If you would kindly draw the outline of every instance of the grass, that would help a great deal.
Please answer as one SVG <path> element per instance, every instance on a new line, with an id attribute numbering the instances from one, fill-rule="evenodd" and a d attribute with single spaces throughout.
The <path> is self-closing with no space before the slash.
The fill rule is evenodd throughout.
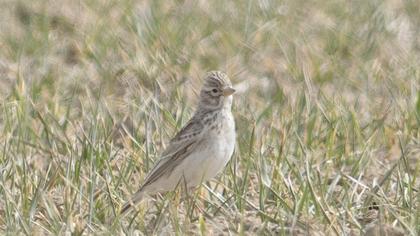
<path id="1" fill-rule="evenodd" d="M 420 29 L 420 5 L 415 1 L 341 1 L 211 1 L 167 1 L 99 0 L 79 1 L 3 0 L 0 12 L 0 226 L 1 234 L 165 234 L 243 234 L 349 235 L 370 234 L 377 227 L 395 234 L 420 235 L 419 187 L 420 160 Z M 177 192 L 154 197 L 141 205 L 138 214 L 119 219 L 118 212 L 121 206 L 138 187 L 168 141 L 192 114 L 203 74 L 214 69 L 227 71 L 238 91 L 233 106 L 238 136 L 235 154 L 223 173 L 215 180 L 205 184 L 190 200 L 181 202 Z"/>

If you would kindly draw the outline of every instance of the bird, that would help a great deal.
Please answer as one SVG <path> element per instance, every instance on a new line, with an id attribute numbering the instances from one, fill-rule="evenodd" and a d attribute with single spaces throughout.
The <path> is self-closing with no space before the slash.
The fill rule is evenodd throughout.
<path id="1" fill-rule="evenodd" d="M 205 75 L 203 84 L 200 91 L 198 104 L 192 117 L 170 141 L 166 149 L 162 152 L 161 157 L 147 175 L 139 189 L 122 207 L 120 214 L 124 215 L 141 202 L 145 196 L 149 196 L 158 193 L 173 191 L 179 185 L 185 186 L 187 190 L 194 189 L 203 182 L 212 179 L 224 169 L 233 154 L 235 145 L 236 135 L 234 118 L 231 110 L 233 98 L 235 91 L 228 76 L 224 72 L 218 71 L 210 71 Z"/>

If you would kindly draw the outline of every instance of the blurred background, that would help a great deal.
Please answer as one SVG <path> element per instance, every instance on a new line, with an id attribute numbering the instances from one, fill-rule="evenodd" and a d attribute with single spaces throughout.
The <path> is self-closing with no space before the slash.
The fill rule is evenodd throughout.
<path id="1" fill-rule="evenodd" d="M 237 124 L 238 140 L 234 158 L 218 181 L 220 185 L 208 185 L 226 200 L 216 203 L 205 202 L 205 212 L 212 220 L 202 216 L 182 227 L 173 220 L 178 215 L 170 211 L 168 225 L 164 225 L 165 211 L 146 210 L 145 216 L 155 215 L 145 222 L 129 225 L 134 232 L 281 233 L 338 234 L 369 233 L 372 227 L 386 228 L 412 235 L 420 231 L 419 195 L 420 109 L 420 3 L 416 0 L 355 0 L 304 1 L 300 0 L 197 1 L 71 0 L 0 0 L 0 163 L 1 168 L 0 205 L 0 229 L 10 232 L 37 232 L 44 233 L 123 232 L 123 227 L 111 226 L 106 222 L 136 188 L 171 136 L 191 117 L 203 76 L 209 70 L 223 70 L 229 75 L 238 92 L 235 97 L 233 111 Z M 373 221 L 363 221 L 368 213 L 373 211 Z"/>

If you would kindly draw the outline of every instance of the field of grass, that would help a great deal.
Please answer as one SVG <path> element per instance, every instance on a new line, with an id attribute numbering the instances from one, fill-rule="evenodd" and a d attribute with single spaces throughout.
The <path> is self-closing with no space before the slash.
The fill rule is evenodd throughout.
<path id="1" fill-rule="evenodd" d="M 151 234 L 246 235 L 384 235 L 420 235 L 420 3 L 416 0 L 338 0 L 316 1 L 292 0 L 205 1 L 65 0 L 0 0 L 0 154 L 0 234 L 21 235 Z M 134 193 L 168 141 L 192 115 L 203 76 L 209 70 L 222 70 L 228 74 L 238 92 L 234 98 L 233 113 L 236 121 L 238 137 L 234 156 L 222 174 L 204 186 L 186 201 L 180 201 L 180 191 L 151 197 L 139 206 L 139 212 L 120 218 L 118 212 L 123 203 Z"/>

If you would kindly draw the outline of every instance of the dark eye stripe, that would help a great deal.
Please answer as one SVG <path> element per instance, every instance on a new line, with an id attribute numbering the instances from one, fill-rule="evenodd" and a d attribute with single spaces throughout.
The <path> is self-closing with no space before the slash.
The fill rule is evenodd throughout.
<path id="1" fill-rule="evenodd" d="M 213 91 L 212 90 L 214 89 L 209 89 L 211 90 L 207 90 L 204 92 L 208 95 L 213 96 L 215 95 Z M 217 90 L 216 95 L 219 94 L 219 90 Z"/>

